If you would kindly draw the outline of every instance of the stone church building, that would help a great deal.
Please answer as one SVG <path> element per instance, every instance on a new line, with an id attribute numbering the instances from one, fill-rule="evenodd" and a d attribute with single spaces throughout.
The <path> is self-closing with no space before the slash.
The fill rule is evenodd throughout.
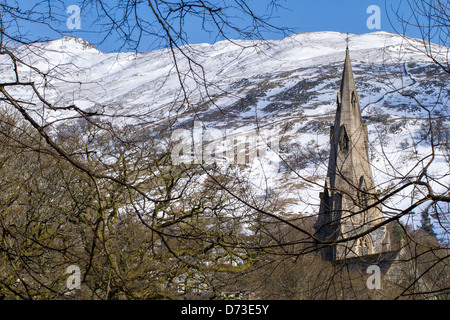
<path id="1" fill-rule="evenodd" d="M 314 226 L 316 236 L 319 240 L 329 242 L 321 247 L 321 254 L 323 259 L 329 261 L 336 261 L 351 258 L 374 255 L 380 253 L 390 251 L 390 237 L 386 227 L 371 229 L 384 220 L 380 205 L 374 205 L 378 192 L 375 188 L 368 152 L 368 138 L 367 125 L 362 121 L 359 96 L 356 89 L 349 51 L 347 47 L 345 61 L 341 84 L 337 97 L 337 108 L 335 122 L 330 131 L 330 154 L 327 175 L 323 192 L 320 193 L 320 207 L 317 221 Z"/>

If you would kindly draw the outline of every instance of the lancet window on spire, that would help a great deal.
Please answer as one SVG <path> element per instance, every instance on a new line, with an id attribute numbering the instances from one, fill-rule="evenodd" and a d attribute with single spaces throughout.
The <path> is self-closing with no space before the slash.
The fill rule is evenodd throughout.
<path id="1" fill-rule="evenodd" d="M 350 140 L 346 129 L 344 124 L 344 127 L 343 125 L 341 135 L 340 142 L 340 147 L 342 151 L 349 151 L 350 144 Z"/>
<path id="2" fill-rule="evenodd" d="M 357 97 L 355 91 L 353 91 L 352 94 L 351 103 L 353 108 L 356 108 L 357 104 Z"/>

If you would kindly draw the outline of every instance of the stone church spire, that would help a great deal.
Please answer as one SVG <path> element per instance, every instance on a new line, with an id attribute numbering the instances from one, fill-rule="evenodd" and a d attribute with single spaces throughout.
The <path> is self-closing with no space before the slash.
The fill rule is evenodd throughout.
<path id="1" fill-rule="evenodd" d="M 344 70 L 343 72 L 341 84 L 340 91 L 341 94 L 349 92 L 356 91 L 356 87 L 355 85 L 352 67 L 350 57 L 349 50 L 347 46 L 346 52 L 346 56 L 344 66 Z"/>
<path id="2" fill-rule="evenodd" d="M 341 187 L 343 191 L 347 191 L 351 194 L 354 188 L 359 186 L 359 180 L 362 175 L 368 187 L 373 188 L 373 182 L 371 169 L 368 154 L 368 139 L 367 128 L 363 121 L 361 116 L 359 96 L 357 92 L 348 48 L 346 49 L 346 56 L 340 89 L 337 99 L 337 111 L 334 125 L 331 129 L 331 134 L 330 139 L 332 152 L 330 156 L 327 176 L 331 179 L 331 182 L 334 187 Z"/>
<path id="3" fill-rule="evenodd" d="M 330 155 L 327 176 L 325 181 L 324 192 L 320 193 L 321 200 L 318 218 L 315 226 L 317 238 L 321 240 L 334 241 L 347 238 L 363 232 L 382 220 L 383 216 L 379 206 L 370 206 L 375 202 L 376 195 L 368 151 L 368 137 L 367 126 L 362 121 L 359 96 L 357 92 L 348 48 L 347 48 L 340 88 L 337 97 L 337 110 L 334 124 L 330 131 Z M 341 242 L 335 245 L 326 246 L 321 250 L 325 260 L 335 260 L 355 256 L 372 254 L 383 251 L 382 247 L 386 244 L 385 231 L 382 227 L 376 234 L 370 234 L 361 239 L 349 243 Z"/>

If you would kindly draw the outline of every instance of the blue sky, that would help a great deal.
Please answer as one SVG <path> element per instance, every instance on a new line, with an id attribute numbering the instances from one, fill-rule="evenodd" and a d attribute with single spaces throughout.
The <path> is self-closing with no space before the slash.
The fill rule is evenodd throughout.
<path id="1" fill-rule="evenodd" d="M 391 7 L 400 1 L 378 0 L 285 0 L 278 1 L 286 9 L 281 9 L 276 12 L 272 24 L 282 27 L 289 27 L 295 32 L 328 31 L 333 31 L 356 34 L 360 34 L 382 30 L 392 32 L 394 31 L 386 13 L 393 15 Z M 71 5 L 77 4 L 78 0 L 65 0 L 60 2 L 55 2 L 56 7 L 52 11 L 58 18 L 60 23 L 55 22 L 50 24 L 65 35 L 70 35 L 83 38 L 95 44 L 98 49 L 106 52 L 130 50 L 128 46 L 121 49 L 121 43 L 114 34 L 108 37 L 106 42 L 100 43 L 105 35 L 98 32 L 101 26 L 102 21 L 96 21 L 94 12 L 81 11 L 80 30 L 69 29 L 65 23 L 70 14 L 65 11 Z M 200 31 L 200 25 L 198 22 L 185 25 L 190 36 L 189 43 L 212 42 L 216 41 L 214 37 L 210 37 L 205 33 Z M 24 22 L 23 28 L 32 36 L 40 39 L 61 37 L 45 27 L 33 25 Z M 366 10 L 372 5 L 379 6 L 381 13 L 379 29 L 369 29 L 367 22 L 373 15 Z M 145 51 L 155 49 L 155 46 L 150 38 L 144 38 L 138 50 Z M 262 10 L 267 0 L 249 0 L 245 2 L 257 10 Z M 271 39 L 279 39 L 282 35 L 267 33 L 265 37 Z M 414 37 L 419 37 L 419 33 L 409 32 L 407 34 Z M 24 6 L 30 6 L 32 2 L 20 2 Z M 107 1 L 107 3 L 114 3 L 114 1 Z"/>
<path id="2" fill-rule="evenodd" d="M 376 31 L 367 27 L 367 21 L 372 15 L 367 13 L 367 9 L 374 4 L 380 8 L 381 17 L 380 30 L 394 32 L 386 13 L 386 5 L 385 0 L 286 0 L 279 3 L 286 9 L 281 9 L 273 15 L 278 17 L 273 19 L 273 23 L 278 26 L 285 26 L 290 28 L 297 32 L 326 31 L 335 31 L 347 33 L 360 34 Z M 193 37 L 194 42 L 201 42 L 205 39 L 200 37 Z M 277 39 L 279 35 L 268 34 L 268 38 Z M 247 1 L 251 4 L 257 2 L 262 0 Z M 392 11 L 391 5 L 387 4 L 387 9 Z M 388 1 L 387 2 L 391 2 L 398 3 L 398 1 Z"/>
<path id="3" fill-rule="evenodd" d="M 366 13 L 369 6 L 376 5 L 381 9 L 381 29 L 387 31 L 392 31 L 391 27 L 385 12 L 385 0 L 327 0 L 306 1 L 302 0 L 288 0 L 285 5 L 291 11 L 286 10 L 280 20 L 280 24 L 284 22 L 289 26 L 298 29 L 299 32 L 320 31 L 336 31 L 348 33 L 360 34 L 374 31 L 367 28 L 367 21 L 371 15 Z"/>

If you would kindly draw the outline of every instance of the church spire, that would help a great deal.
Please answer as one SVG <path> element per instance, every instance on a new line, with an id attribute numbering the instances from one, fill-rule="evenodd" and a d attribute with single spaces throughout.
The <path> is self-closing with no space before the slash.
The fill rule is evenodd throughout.
<path id="1" fill-rule="evenodd" d="M 348 47 L 347 46 L 346 52 L 346 56 L 344 65 L 344 69 L 342 77 L 341 85 L 340 90 L 341 95 L 344 95 L 344 93 L 352 92 L 352 91 L 356 92 L 356 88 L 354 80 L 353 72 L 351 62 L 350 55 Z"/>
<path id="2" fill-rule="evenodd" d="M 347 48 L 339 92 L 338 92 L 335 122 L 331 129 L 330 142 L 330 155 L 324 191 L 320 196 L 321 200 L 319 214 L 315 227 L 318 239 L 332 241 L 342 238 L 350 237 L 367 228 L 375 221 L 382 219 L 382 214 L 379 206 L 368 208 L 374 201 L 374 184 L 368 152 L 368 133 L 361 116 L 359 97 L 357 93 L 350 57 L 349 49 Z M 324 248 L 322 252 L 326 260 L 340 259 L 351 251 L 346 245 L 341 247 L 329 246 Z M 369 252 L 374 253 L 380 250 L 378 240 L 374 240 L 368 236 L 364 243 L 372 243 Z"/>
<path id="3" fill-rule="evenodd" d="M 361 116 L 359 96 L 357 92 L 352 67 L 349 50 L 347 48 L 341 83 L 337 101 L 337 108 L 335 122 L 331 132 L 331 151 L 328 174 L 329 178 L 331 179 L 332 185 L 336 185 L 336 180 L 342 179 L 348 181 L 353 181 L 355 178 L 352 173 L 357 166 L 369 162 L 367 148 L 367 132 Z"/>

